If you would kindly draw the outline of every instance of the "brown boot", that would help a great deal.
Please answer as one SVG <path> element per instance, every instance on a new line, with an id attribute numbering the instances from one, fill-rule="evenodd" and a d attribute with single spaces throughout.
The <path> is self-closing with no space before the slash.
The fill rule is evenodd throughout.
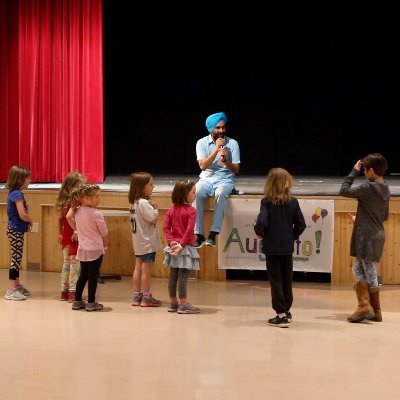
<path id="1" fill-rule="evenodd" d="M 374 311 L 370 303 L 370 298 L 368 289 L 368 285 L 367 281 L 360 281 L 355 284 L 355 288 L 358 301 L 358 307 L 356 311 L 346 319 L 350 322 L 360 322 L 365 319 L 372 319 L 375 315 Z"/>
<path id="2" fill-rule="evenodd" d="M 372 307 L 373 307 L 375 315 L 372 319 L 371 317 L 370 320 L 378 322 L 382 322 L 382 314 L 380 306 L 379 291 L 379 287 L 371 287 L 369 288 L 370 302 Z"/>

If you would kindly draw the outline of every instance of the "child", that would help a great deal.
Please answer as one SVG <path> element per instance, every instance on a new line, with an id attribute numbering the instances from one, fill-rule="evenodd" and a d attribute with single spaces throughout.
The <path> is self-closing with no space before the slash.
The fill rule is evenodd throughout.
<path id="1" fill-rule="evenodd" d="M 186 179 L 181 179 L 175 185 L 172 194 L 172 201 L 173 205 L 168 211 L 164 219 L 163 230 L 169 244 L 164 250 L 165 256 L 164 263 L 167 267 L 171 267 L 170 271 L 168 287 L 170 300 L 170 306 L 167 312 L 176 312 L 180 314 L 195 314 L 200 312 L 200 309 L 187 302 L 187 282 L 189 274 L 191 270 L 199 270 L 199 255 L 197 250 L 194 246 L 195 239 L 194 230 L 196 219 L 196 209 L 191 205 L 196 197 L 196 187 L 194 182 Z M 176 295 L 177 289 L 177 285 L 179 294 L 179 307 Z"/>
<path id="2" fill-rule="evenodd" d="M 97 209 L 100 200 L 99 195 L 100 189 L 98 185 L 85 183 L 82 186 L 71 192 L 71 200 L 72 206 L 68 212 L 66 217 L 73 229 L 77 232 L 79 242 L 76 259 L 80 261 L 81 269 L 76 288 L 75 299 L 72 305 L 72 310 L 78 310 L 84 308 L 88 311 L 98 311 L 103 309 L 103 305 L 96 301 L 97 281 L 103 257 L 108 244 L 108 231 L 104 219 L 103 213 Z M 88 283 L 88 303 L 82 302 L 82 294 L 87 281 Z M 78 208 L 78 200 L 80 205 Z"/>
<path id="3" fill-rule="evenodd" d="M 287 327 L 292 318 L 290 311 L 293 301 L 292 281 L 293 271 L 293 260 L 294 242 L 303 232 L 306 226 L 304 218 L 297 199 L 292 196 L 291 191 L 293 183 L 293 177 L 283 168 L 273 168 L 268 172 L 264 188 L 264 198 L 262 199 L 254 230 L 258 238 L 262 239 L 262 251 L 266 256 L 266 264 L 271 287 L 272 307 L 277 314 L 274 318 L 268 320 L 268 325 L 278 327 Z"/>
<path id="4" fill-rule="evenodd" d="M 28 210 L 28 206 L 22 190 L 26 189 L 31 181 L 31 173 L 29 169 L 22 166 L 12 166 L 9 171 L 8 178 L 5 186 L 9 191 L 7 198 L 7 207 L 8 221 L 7 234 L 11 248 L 11 264 L 9 268 L 9 288 L 4 297 L 8 300 L 26 300 L 30 294 L 30 291 L 20 284 L 19 277 L 19 272 L 22 259 L 24 243 L 24 236 L 25 232 L 30 231 L 32 227 L 33 222 Z"/>
<path id="5" fill-rule="evenodd" d="M 59 230 L 58 241 L 62 248 L 63 254 L 63 265 L 61 275 L 61 301 L 67 301 L 71 303 L 75 300 L 76 283 L 78 279 L 80 271 L 79 264 L 76 259 L 76 255 L 78 246 L 77 236 L 72 229 L 66 218 L 67 213 L 70 208 L 70 195 L 72 191 L 80 186 L 85 180 L 84 176 L 77 171 L 73 171 L 66 175 L 62 184 L 56 200 L 56 209 L 59 213 Z"/>
<path id="6" fill-rule="evenodd" d="M 340 190 L 340 195 L 357 199 L 358 203 L 351 240 L 350 251 L 351 256 L 355 257 L 355 262 L 353 266 L 353 271 L 356 282 L 355 287 L 358 303 L 358 309 L 346 319 L 350 322 L 360 322 L 365 319 L 381 322 L 382 316 L 380 305 L 376 263 L 381 257 L 385 240 L 385 235 L 383 222 L 388 219 L 390 194 L 389 186 L 383 181 L 383 176 L 388 167 L 386 159 L 378 153 L 368 155 L 361 160 L 357 161 L 352 170 L 343 183 Z M 355 177 L 359 174 L 362 167 L 367 181 L 355 188 L 351 188 Z"/>
<path id="7" fill-rule="evenodd" d="M 135 263 L 135 268 L 133 274 L 133 286 L 134 294 L 132 306 L 157 307 L 161 305 L 161 301 L 153 297 L 150 291 L 151 270 L 151 266 L 155 261 L 156 251 L 160 246 L 160 241 L 156 227 L 156 223 L 159 213 L 157 204 L 149 201 L 154 187 L 152 174 L 145 172 L 137 172 L 130 175 L 131 180 L 129 194 L 130 212 L 131 216 L 133 248 L 136 256 Z"/>

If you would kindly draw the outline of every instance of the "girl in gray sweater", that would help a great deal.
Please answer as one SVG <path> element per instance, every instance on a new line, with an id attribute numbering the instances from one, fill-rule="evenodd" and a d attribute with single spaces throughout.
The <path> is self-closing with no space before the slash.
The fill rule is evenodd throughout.
<path id="1" fill-rule="evenodd" d="M 388 219 L 390 193 L 389 186 L 383 181 L 383 176 L 388 167 L 386 159 L 379 152 L 365 156 L 362 160 L 357 161 L 349 175 L 345 179 L 340 190 L 341 196 L 357 199 L 358 203 L 351 240 L 350 253 L 355 259 L 353 270 L 356 282 L 355 286 L 358 302 L 358 309 L 346 319 L 350 322 L 360 322 L 365 319 L 382 322 L 382 315 L 380 306 L 376 264 L 381 257 L 385 240 L 385 235 L 383 222 Z M 352 187 L 355 178 L 363 168 L 366 182 L 356 187 Z"/>

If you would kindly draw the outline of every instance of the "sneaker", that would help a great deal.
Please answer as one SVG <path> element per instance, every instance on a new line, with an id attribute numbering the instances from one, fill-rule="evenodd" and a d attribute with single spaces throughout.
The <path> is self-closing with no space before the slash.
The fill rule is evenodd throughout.
<path id="1" fill-rule="evenodd" d="M 68 294 L 68 301 L 69 303 L 73 303 L 75 300 L 75 292 L 71 292 L 71 290 Z"/>
<path id="2" fill-rule="evenodd" d="M 67 291 L 61 291 L 61 294 L 60 301 L 67 301 L 68 299 L 69 292 Z"/>
<path id="3" fill-rule="evenodd" d="M 286 316 L 288 320 L 289 323 L 293 322 L 292 321 L 292 315 L 289 310 L 286 314 Z"/>
<path id="4" fill-rule="evenodd" d="M 133 298 L 132 306 L 140 306 L 142 301 L 143 295 L 143 293 L 136 293 Z"/>
<path id="5" fill-rule="evenodd" d="M 200 309 L 194 306 L 189 303 L 188 302 L 185 306 L 179 305 L 177 312 L 179 314 L 195 314 L 200 313 Z"/>
<path id="6" fill-rule="evenodd" d="M 278 315 L 274 318 L 270 319 L 268 319 L 268 325 L 277 327 L 284 328 L 288 327 L 289 323 L 287 317 L 282 317 L 281 319 Z"/>
<path id="7" fill-rule="evenodd" d="M 176 312 L 178 311 L 178 307 L 179 307 L 178 303 L 170 303 L 169 307 L 167 311 L 170 312 Z"/>
<path id="8" fill-rule="evenodd" d="M 8 300 L 16 300 L 14 301 L 26 300 L 27 298 L 27 296 L 26 296 L 19 291 L 18 288 L 14 288 L 7 290 L 7 291 L 4 297 L 4 298 Z"/>
<path id="9" fill-rule="evenodd" d="M 143 296 L 140 305 L 142 307 L 157 307 L 161 306 L 161 301 L 156 299 L 157 298 L 152 297 L 151 293 L 149 296 Z"/>
<path id="10" fill-rule="evenodd" d="M 15 288 L 25 296 L 27 296 L 31 295 L 31 293 L 28 289 L 21 285 L 20 285 Z"/>
<path id="11" fill-rule="evenodd" d="M 216 247 L 216 240 L 212 238 L 208 238 L 205 242 L 206 246 Z"/>
<path id="12" fill-rule="evenodd" d="M 75 300 L 72 304 L 72 310 L 78 310 L 86 308 L 86 303 L 83 301 L 82 300 L 80 301 Z"/>
<path id="13" fill-rule="evenodd" d="M 205 240 L 204 236 L 201 236 L 197 235 L 196 238 L 196 242 L 195 240 L 194 247 L 196 248 L 200 248 L 205 244 Z"/>
<path id="14" fill-rule="evenodd" d="M 93 303 L 87 303 L 85 309 L 86 307 L 86 311 L 99 311 L 103 309 L 103 305 L 99 303 L 95 302 Z"/>

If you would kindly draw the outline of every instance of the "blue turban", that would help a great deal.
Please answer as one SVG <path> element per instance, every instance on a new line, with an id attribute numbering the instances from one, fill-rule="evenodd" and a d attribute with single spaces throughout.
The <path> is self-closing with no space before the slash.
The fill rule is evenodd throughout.
<path id="1" fill-rule="evenodd" d="M 226 125 L 227 119 L 225 113 L 221 112 L 210 115 L 209 118 L 208 116 L 205 123 L 207 130 L 211 133 L 215 128 L 220 121 L 223 121 Z"/>

